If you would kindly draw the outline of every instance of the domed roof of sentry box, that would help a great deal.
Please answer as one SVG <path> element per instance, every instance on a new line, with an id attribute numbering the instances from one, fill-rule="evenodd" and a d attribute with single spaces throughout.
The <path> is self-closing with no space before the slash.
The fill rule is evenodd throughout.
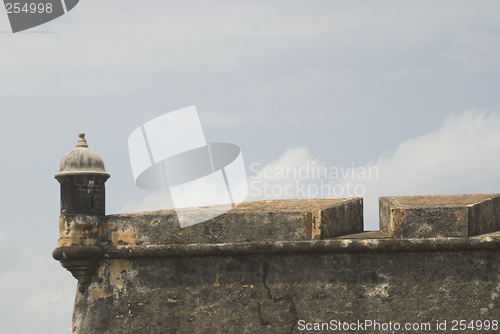
<path id="1" fill-rule="evenodd" d="M 88 148 L 84 133 L 80 133 L 76 146 L 64 156 L 60 164 L 60 169 L 56 177 L 60 175 L 75 174 L 103 174 L 110 175 L 105 170 L 103 161 L 99 155 L 94 151 Z"/>

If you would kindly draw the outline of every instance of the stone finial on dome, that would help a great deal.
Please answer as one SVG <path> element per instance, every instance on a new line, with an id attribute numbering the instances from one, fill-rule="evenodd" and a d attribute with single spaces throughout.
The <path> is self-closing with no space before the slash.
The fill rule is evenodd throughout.
<path id="1" fill-rule="evenodd" d="M 81 132 L 80 134 L 79 132 L 79 138 L 75 147 L 84 147 L 88 148 L 88 145 L 85 139 L 85 133 Z"/>

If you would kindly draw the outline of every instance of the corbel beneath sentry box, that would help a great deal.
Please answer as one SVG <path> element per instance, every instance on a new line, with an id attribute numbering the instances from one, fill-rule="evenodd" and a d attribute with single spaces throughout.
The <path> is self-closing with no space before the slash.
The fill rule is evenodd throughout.
<path id="1" fill-rule="evenodd" d="M 79 291 L 83 293 L 91 281 L 91 279 L 99 266 L 103 253 L 102 247 L 97 246 L 75 246 L 62 247 L 56 248 L 53 252 L 54 259 L 58 260 L 64 268 L 71 272 L 74 277 L 78 280 L 79 286 Z"/>

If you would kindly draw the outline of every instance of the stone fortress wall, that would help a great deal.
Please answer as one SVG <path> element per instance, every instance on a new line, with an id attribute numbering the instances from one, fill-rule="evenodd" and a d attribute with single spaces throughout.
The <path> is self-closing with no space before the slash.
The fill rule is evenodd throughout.
<path id="1" fill-rule="evenodd" d="M 380 231 L 363 232 L 363 202 L 361 198 L 345 198 L 248 202 L 207 222 L 180 229 L 174 210 L 112 215 L 104 215 L 106 171 L 98 155 L 87 147 L 81 134 L 78 146 L 67 154 L 56 177 L 61 184 L 60 239 L 53 256 L 79 280 L 71 329 L 72 334 L 127 333 L 319 333 L 323 332 L 354 333 L 497 333 L 500 314 L 500 194 L 393 197 L 380 198 Z M 489 328 L 452 331 L 455 320 L 458 330 L 462 319 L 469 325 L 472 320 L 489 324 Z M 192 214 L 202 215 L 207 208 L 191 208 Z M 412 330 L 403 330 L 409 324 Z M 313 329 L 320 325 L 323 331 Z"/>

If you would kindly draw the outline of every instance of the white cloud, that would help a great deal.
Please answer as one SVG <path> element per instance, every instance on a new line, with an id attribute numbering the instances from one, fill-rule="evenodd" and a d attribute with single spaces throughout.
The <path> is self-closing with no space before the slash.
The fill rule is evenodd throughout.
<path id="1" fill-rule="evenodd" d="M 365 202 L 365 219 L 368 229 L 378 229 L 378 197 L 383 196 L 473 193 L 495 193 L 500 191 L 500 181 L 497 174 L 500 168 L 500 112 L 487 113 L 479 110 L 469 110 L 460 114 L 452 114 L 447 117 L 441 127 L 424 135 L 409 139 L 402 143 L 391 154 L 382 154 L 373 166 L 377 167 L 380 178 L 362 181 L 366 188 Z"/>
<path id="2" fill-rule="evenodd" d="M 321 161 L 314 158 L 305 146 L 300 148 L 290 148 L 278 159 L 263 166 L 260 164 L 253 164 L 250 166 L 252 173 L 248 179 L 249 189 L 249 195 L 246 201 L 251 201 L 267 199 L 300 198 L 304 198 L 311 197 L 306 186 L 311 185 L 317 185 L 320 180 L 312 175 L 312 171 L 327 166 Z"/>
<path id="3" fill-rule="evenodd" d="M 248 180 L 248 190 L 249 194 L 245 201 L 253 201 L 267 199 L 292 198 L 308 198 L 307 186 L 311 184 L 319 184 L 320 180 L 312 175 L 312 169 L 316 170 L 319 168 L 326 167 L 324 163 L 319 160 L 314 158 L 306 147 L 299 148 L 289 148 L 281 157 L 276 160 L 264 165 L 256 163 L 251 165 Z M 159 191 L 150 193 L 137 203 L 130 203 L 121 209 L 120 213 L 173 209 L 172 200 L 168 191 Z M 195 192 L 204 193 L 203 186 Z M 287 192 L 292 195 L 288 196 L 284 193 L 287 186 L 289 186 Z"/>
<path id="4" fill-rule="evenodd" d="M 289 149 L 278 159 L 264 166 L 254 166 L 253 171 L 258 170 L 249 180 L 251 197 L 247 200 L 270 198 L 319 197 L 334 197 L 333 190 L 337 185 L 336 191 L 345 190 L 342 197 L 359 195 L 361 187 L 356 194 L 353 187 L 360 184 L 365 190 L 364 198 L 365 212 L 365 229 L 378 230 L 378 197 L 385 196 L 475 193 L 499 193 L 500 183 L 498 176 L 500 166 L 500 112 L 487 113 L 479 110 L 469 110 L 460 114 L 452 114 L 447 117 L 441 127 L 426 134 L 402 142 L 392 153 L 383 153 L 376 162 L 363 166 L 328 166 L 313 157 L 307 148 Z M 293 170 L 308 169 L 308 178 L 295 177 L 293 174 L 283 178 L 280 173 L 288 168 Z M 325 166 L 329 175 L 318 177 L 317 171 Z M 294 196 L 288 196 L 282 192 L 287 185 Z M 304 186 L 305 196 L 296 190 Z M 338 171 L 338 179 L 335 178 L 334 170 Z M 312 169 L 316 169 L 316 175 L 311 174 Z M 322 186 L 327 191 L 320 194 Z M 351 167 L 355 167 L 353 176 Z M 366 174 L 358 174 L 364 170 Z M 348 177 L 343 177 L 342 172 Z M 371 178 L 369 172 L 371 167 Z"/>

